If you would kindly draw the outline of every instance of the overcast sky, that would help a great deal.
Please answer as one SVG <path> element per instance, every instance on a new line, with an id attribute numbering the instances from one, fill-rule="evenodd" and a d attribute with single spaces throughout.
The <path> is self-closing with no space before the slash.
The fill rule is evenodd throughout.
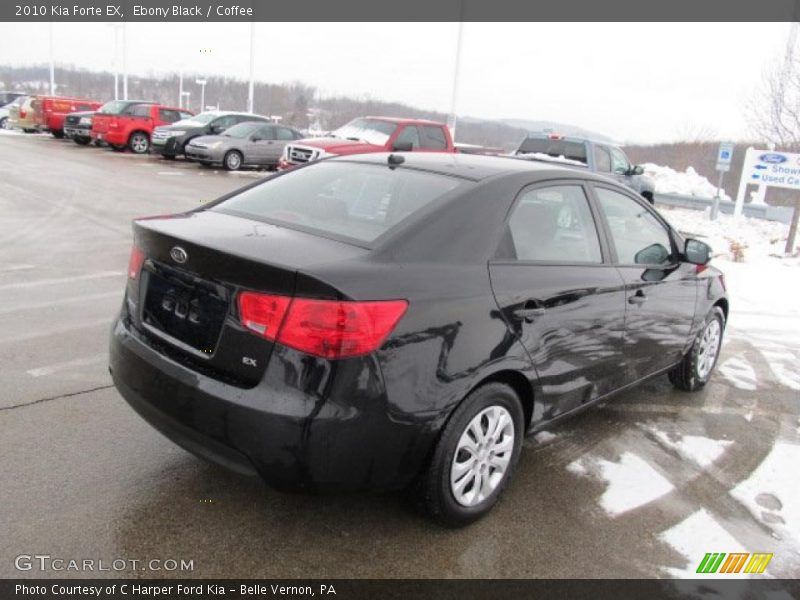
<path id="1" fill-rule="evenodd" d="M 734 140 L 749 136 L 745 110 L 767 67 L 783 55 L 790 24 L 693 24 L 465 23 L 461 72 L 457 98 L 458 114 L 489 118 L 520 118 L 564 122 L 592 129 L 622 141 L 654 142 L 675 139 L 688 132 L 704 130 Z M 458 24 L 392 23 L 339 24 L 321 23 L 259 23 L 256 27 L 256 79 L 271 82 L 301 81 L 316 86 L 322 94 L 340 94 L 406 102 L 427 109 L 450 111 Z M 129 73 L 152 74 L 178 71 L 249 77 L 249 23 L 128 23 L 127 28 Z M 114 60 L 113 27 L 104 24 L 58 23 L 53 26 L 56 62 L 94 69 L 111 69 Z M 33 23 L 0 23 L 0 63 L 18 66 L 48 61 L 48 24 Z"/>

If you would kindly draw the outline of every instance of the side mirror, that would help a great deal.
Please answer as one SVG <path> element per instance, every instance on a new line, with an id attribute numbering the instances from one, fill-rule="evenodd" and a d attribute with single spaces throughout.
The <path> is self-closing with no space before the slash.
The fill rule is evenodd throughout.
<path id="1" fill-rule="evenodd" d="M 698 240 L 689 238 L 685 242 L 684 255 L 687 262 L 697 265 L 705 265 L 710 261 L 712 249 L 708 244 Z"/>
<path id="2" fill-rule="evenodd" d="M 209 130 L 211 134 L 218 134 L 222 133 L 225 129 L 223 126 L 217 125 L 212 125 Z"/>
<path id="3" fill-rule="evenodd" d="M 256 135 L 252 137 L 251 136 L 251 141 L 255 143 L 255 142 L 259 142 L 263 140 L 264 139 Z"/>
<path id="4" fill-rule="evenodd" d="M 413 151 L 413 142 L 395 142 L 392 147 L 392 151 L 400 152 L 404 152 Z"/>
<path id="5" fill-rule="evenodd" d="M 643 167 L 639 165 L 634 165 L 636 166 L 632 166 L 629 170 L 629 175 L 641 175 L 645 172 L 644 171 Z"/>
<path id="6" fill-rule="evenodd" d="M 653 265 L 660 265 L 664 263 L 669 259 L 670 251 L 661 244 L 655 243 L 644 248 L 635 254 L 634 260 L 636 264 Z"/>

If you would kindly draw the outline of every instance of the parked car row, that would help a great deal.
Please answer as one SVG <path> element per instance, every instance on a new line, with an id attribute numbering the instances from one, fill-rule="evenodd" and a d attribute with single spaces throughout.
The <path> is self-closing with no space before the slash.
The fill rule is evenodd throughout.
<path id="1" fill-rule="evenodd" d="M 503 155 L 501 149 L 470 145 L 455 145 L 447 125 L 430 120 L 386 117 L 360 117 L 321 137 L 306 137 L 296 128 L 275 123 L 268 117 L 252 113 L 215 110 L 196 115 L 188 110 L 142 100 L 115 100 L 104 104 L 88 99 L 46 96 L 25 96 L 18 92 L 0 92 L 0 129 L 8 126 L 28 132 L 49 131 L 57 138 L 66 137 L 82 145 L 92 143 L 139 154 L 153 152 L 171 160 L 181 156 L 205 166 L 220 166 L 228 170 L 255 167 L 285 170 L 330 156 L 393 152 L 429 152 Z M 505 156 L 518 159 L 561 163 L 605 175 L 622 183 L 653 203 L 654 182 L 644 175 L 641 166 L 633 165 L 619 145 L 577 137 L 567 137 L 547 131 L 529 133 L 514 152 Z"/>

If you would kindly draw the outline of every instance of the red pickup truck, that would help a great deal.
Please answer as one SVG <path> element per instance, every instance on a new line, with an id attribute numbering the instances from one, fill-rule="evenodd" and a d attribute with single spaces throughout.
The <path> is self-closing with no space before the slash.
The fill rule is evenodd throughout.
<path id="1" fill-rule="evenodd" d="M 96 101 L 71 97 L 49 96 L 39 96 L 40 108 L 40 117 L 39 128 L 50 132 L 54 137 L 59 138 L 64 137 L 64 121 L 67 114 L 80 111 L 93 111 L 100 107 L 102 103 Z"/>
<path id="2" fill-rule="evenodd" d="M 112 101 L 105 104 L 95 113 L 92 123 L 91 136 L 93 141 L 106 143 L 116 150 L 122 151 L 127 148 L 140 155 L 149 152 L 153 130 L 157 127 L 170 124 L 191 117 L 193 113 L 184 109 L 169 107 L 145 101 L 127 101 Z"/>
<path id="3" fill-rule="evenodd" d="M 427 120 L 385 117 L 363 117 L 354 120 L 333 132 L 326 137 L 301 139 L 286 145 L 278 165 L 279 170 L 284 170 L 328 156 L 395 151 L 443 152 L 452 153 L 456 151 L 448 127 L 444 124 Z"/>

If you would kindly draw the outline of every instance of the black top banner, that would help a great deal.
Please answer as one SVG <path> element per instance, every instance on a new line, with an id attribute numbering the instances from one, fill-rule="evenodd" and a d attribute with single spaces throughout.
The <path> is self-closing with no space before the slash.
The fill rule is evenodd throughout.
<path id="1" fill-rule="evenodd" d="M 545 21 L 604 22 L 669 21 L 732 22 L 755 21 L 800 21 L 800 0 L 762 0 L 755 2 L 744 0 L 571 0 L 567 2 L 550 0 L 218 0 L 211 1 L 171 0 L 3 0 L 0 4 L 0 21 L 19 22 L 119 21 L 144 22 L 219 21 L 300 22 L 306 21 L 337 22 L 411 21 L 432 22 L 476 21 L 486 22 L 521 21 L 541 22 Z M 663 43 L 677 43 L 674 39 Z"/>

